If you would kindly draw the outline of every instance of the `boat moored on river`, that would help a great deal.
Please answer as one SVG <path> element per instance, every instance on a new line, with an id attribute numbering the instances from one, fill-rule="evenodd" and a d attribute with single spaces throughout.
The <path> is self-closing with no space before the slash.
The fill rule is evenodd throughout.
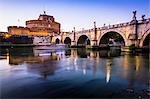
<path id="1" fill-rule="evenodd" d="M 49 45 L 38 46 L 34 49 L 39 50 L 53 50 L 66 49 L 66 44 L 53 44 Z"/>

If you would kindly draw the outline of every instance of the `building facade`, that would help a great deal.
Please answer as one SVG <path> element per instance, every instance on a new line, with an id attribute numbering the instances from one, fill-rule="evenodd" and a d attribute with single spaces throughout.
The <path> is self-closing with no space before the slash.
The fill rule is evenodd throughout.
<path id="1" fill-rule="evenodd" d="M 31 37 L 33 38 L 33 44 L 37 44 L 41 42 L 44 38 L 44 42 L 49 43 L 51 43 L 52 39 L 53 36 L 55 35 L 59 35 L 60 33 L 60 27 L 61 27 L 60 23 L 56 22 L 54 17 L 49 15 L 46 15 L 45 11 L 43 15 L 42 13 L 37 20 L 30 20 L 26 21 L 26 27 L 16 26 L 9 26 L 8 29 L 8 34 L 9 34 L 16 37 L 16 39 L 20 37 L 25 36 Z M 36 40 L 34 40 L 35 37 Z M 16 41 L 18 41 L 17 39 Z"/>
<path id="2" fill-rule="evenodd" d="M 36 31 L 37 29 L 37 31 L 41 30 L 45 30 L 49 33 L 54 33 L 52 32 L 57 33 L 59 34 L 60 32 L 60 23 L 56 22 L 55 21 L 54 17 L 52 16 L 46 15 L 45 13 L 41 15 L 40 15 L 38 19 L 39 20 L 32 20 L 26 21 L 26 27 L 30 29 L 31 30 Z"/>

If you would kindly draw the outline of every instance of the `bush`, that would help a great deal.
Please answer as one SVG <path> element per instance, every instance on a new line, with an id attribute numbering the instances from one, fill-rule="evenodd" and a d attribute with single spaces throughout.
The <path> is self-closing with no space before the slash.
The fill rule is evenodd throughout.
<path id="1" fill-rule="evenodd" d="M 132 51 L 134 51 L 136 49 L 135 44 L 133 44 L 129 46 L 129 50 Z"/>

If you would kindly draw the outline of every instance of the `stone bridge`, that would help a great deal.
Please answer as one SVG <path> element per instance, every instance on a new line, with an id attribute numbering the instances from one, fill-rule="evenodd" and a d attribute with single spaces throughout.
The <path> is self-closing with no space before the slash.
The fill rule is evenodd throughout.
<path id="1" fill-rule="evenodd" d="M 71 33 L 65 34 L 61 36 L 61 39 L 56 37 L 56 41 L 61 40 L 63 44 L 64 43 L 67 44 L 71 44 L 71 46 L 77 46 L 81 44 L 93 46 L 100 46 L 102 39 L 105 35 L 110 34 L 110 39 L 111 37 L 111 35 L 115 34 L 119 35 L 122 40 L 123 46 L 129 46 L 133 44 L 135 44 L 135 46 L 141 48 L 145 46 L 148 46 L 149 42 L 150 28 L 150 18 L 146 19 L 143 17 L 142 16 L 142 20 L 136 20 L 136 16 L 134 15 L 132 20 L 130 22 L 105 26 L 105 23 L 103 27 L 96 27 L 96 22 L 94 22 L 94 28 L 87 30 L 79 31 L 75 31 L 75 27 L 74 29 Z M 114 39 L 116 38 L 111 38 Z"/>

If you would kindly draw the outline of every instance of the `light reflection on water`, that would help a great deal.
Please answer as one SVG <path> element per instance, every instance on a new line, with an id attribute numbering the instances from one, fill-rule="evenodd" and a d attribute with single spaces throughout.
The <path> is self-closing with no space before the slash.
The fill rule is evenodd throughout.
<path id="1" fill-rule="evenodd" d="M 138 55 L 131 55 L 125 54 L 115 50 L 107 51 L 106 50 L 100 51 L 91 51 L 84 49 L 79 49 L 57 50 L 36 50 L 33 48 L 14 48 L 10 49 L 2 49 L 0 53 L 0 73 L 1 71 L 0 77 L 1 83 L 2 97 L 35 97 L 137 97 L 141 96 L 144 97 L 148 97 L 149 91 L 149 59 L 148 55 L 136 54 Z M 28 91 L 25 94 L 24 91 Z"/>

